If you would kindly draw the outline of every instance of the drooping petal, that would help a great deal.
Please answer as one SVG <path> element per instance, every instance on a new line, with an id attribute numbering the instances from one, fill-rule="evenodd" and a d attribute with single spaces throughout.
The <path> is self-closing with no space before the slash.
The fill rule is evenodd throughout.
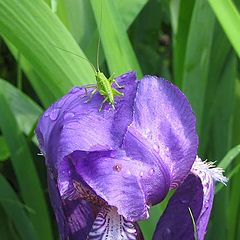
<path id="1" fill-rule="evenodd" d="M 72 200 L 74 201 L 63 200 L 60 195 L 58 190 L 57 185 L 53 178 L 50 175 L 48 178 L 49 192 L 51 203 L 53 207 L 55 214 L 59 231 L 60 239 L 63 240 L 69 239 L 74 240 L 85 240 L 91 228 L 95 218 L 95 214 L 91 205 L 92 204 L 82 200 Z"/>
<path id="2" fill-rule="evenodd" d="M 82 180 L 94 191 L 97 196 L 106 201 L 108 205 L 116 207 L 118 211 L 118 214 L 124 216 L 124 218 L 130 221 L 136 221 L 148 218 L 148 208 L 141 182 L 143 178 L 147 176 L 151 177 L 152 173 L 152 166 L 151 166 L 139 161 L 139 162 L 129 158 L 125 155 L 124 151 L 118 150 L 117 151 L 93 152 L 75 151 L 68 159 L 74 165 L 75 171 Z"/>
<path id="3" fill-rule="evenodd" d="M 211 212 L 213 202 L 214 194 L 214 185 L 215 181 L 218 181 L 224 184 L 229 180 L 227 178 L 223 176 L 223 169 L 213 166 L 215 165 L 211 162 L 203 162 L 198 156 L 195 161 L 191 171 L 197 176 L 201 179 L 201 182 L 203 186 L 203 204 L 201 212 L 199 217 L 196 223 L 197 225 L 198 236 L 199 240 L 205 239 L 204 238 L 205 234 L 207 230 L 207 226 Z"/>
<path id="4" fill-rule="evenodd" d="M 176 240 L 183 239 L 194 240 L 194 231 L 193 222 L 190 215 L 189 208 L 190 208 L 195 220 L 199 218 L 201 211 L 203 203 L 203 188 L 200 179 L 194 175 L 190 174 L 176 191 L 171 198 L 168 203 L 167 207 L 164 212 L 159 221 L 156 228 L 153 239 L 156 240 Z"/>
<path id="5" fill-rule="evenodd" d="M 81 237 L 84 232 L 84 237 L 79 239 L 97 239 L 102 240 L 106 238 L 114 240 L 116 239 L 129 240 L 143 240 L 143 236 L 139 227 L 137 223 L 133 223 L 127 220 L 122 216 L 117 213 L 117 208 L 108 206 L 107 202 L 100 198 L 96 193 L 80 180 L 80 181 L 73 180 L 73 188 L 75 189 L 75 193 L 72 188 L 67 194 L 65 193 L 62 197 L 64 198 L 64 202 L 71 206 L 74 202 L 77 203 L 82 203 L 81 206 L 83 209 L 78 209 L 73 212 L 80 212 L 86 213 L 89 209 L 85 207 L 91 207 L 96 215 L 95 221 L 91 223 L 91 229 L 89 229 L 90 223 L 83 229 L 83 225 L 85 218 L 89 220 L 89 216 L 84 214 L 79 215 L 75 215 L 68 217 L 68 225 L 71 231 L 71 239 L 78 239 L 79 234 Z M 87 204 L 92 203 L 93 206 L 89 205 L 85 206 L 83 203 Z M 115 170 L 120 170 L 118 166 Z M 82 231 L 81 234 L 80 233 L 78 229 Z"/>
<path id="6" fill-rule="evenodd" d="M 69 154 L 76 150 L 90 151 L 115 149 L 121 145 L 123 137 L 126 131 L 128 126 L 132 120 L 132 108 L 138 82 L 136 80 L 136 76 L 135 72 L 130 72 L 116 78 L 120 85 L 124 85 L 124 89 L 119 90 L 124 93 L 125 97 L 115 97 L 115 111 L 108 103 L 104 104 L 103 110 L 99 112 L 100 105 L 104 98 L 98 93 L 95 94 L 91 101 L 87 103 L 91 93 L 84 97 L 85 92 L 84 88 L 75 87 L 66 95 L 49 107 L 42 116 L 39 121 L 36 131 L 37 136 L 39 140 L 41 150 L 47 159 L 48 164 L 55 168 L 57 168 L 56 164 Z"/>
<path id="7" fill-rule="evenodd" d="M 192 167 L 191 171 L 192 173 L 188 176 L 180 187 L 176 191 L 171 198 L 165 211 L 159 221 L 154 235 L 154 239 L 169 239 L 173 240 L 182 239 L 194 240 L 194 233 L 193 222 L 190 215 L 189 208 L 191 209 L 196 227 L 196 234 L 199 240 L 203 240 L 207 229 L 207 226 L 212 207 L 214 195 L 214 182 L 219 181 L 225 184 L 227 180 L 222 174 L 223 170 L 219 168 L 214 168 L 214 164 L 210 163 L 202 162 L 200 158 L 197 157 Z"/>
<path id="8" fill-rule="evenodd" d="M 99 240 L 108 239 L 113 240 L 117 239 L 126 240 L 142 240 L 143 238 L 142 234 L 139 227 L 138 227 L 137 223 L 133 223 L 128 221 L 122 216 L 117 213 L 117 209 L 112 207 L 108 207 L 107 209 L 103 208 L 98 214 L 95 221 L 94 222 L 91 230 L 88 237 L 89 240 Z"/>
<path id="9" fill-rule="evenodd" d="M 175 188 L 185 179 L 189 172 L 195 159 L 197 150 L 198 140 L 195 126 L 196 122 L 194 114 L 189 103 L 183 93 L 176 87 L 166 80 L 150 76 L 145 76 L 140 82 L 138 86 L 134 107 L 134 111 L 133 122 L 129 127 L 124 139 L 122 148 L 126 151 L 129 157 L 151 164 L 157 172 L 161 172 L 165 179 L 162 183 L 168 188 Z M 152 195 L 149 199 L 150 202 L 155 203 L 159 202 L 164 197 L 162 193 L 158 191 L 159 184 L 151 188 Z"/>

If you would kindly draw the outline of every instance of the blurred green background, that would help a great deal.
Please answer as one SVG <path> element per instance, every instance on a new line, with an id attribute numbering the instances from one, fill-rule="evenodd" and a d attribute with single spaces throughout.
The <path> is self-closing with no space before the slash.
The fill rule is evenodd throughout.
<path id="1" fill-rule="evenodd" d="M 33 0 L 0 0 L 0 239 L 45 240 L 59 239 L 54 216 L 49 201 L 46 180 L 46 171 L 43 157 L 39 155 L 34 130 L 37 120 L 44 109 L 74 86 L 95 82 L 94 74 L 88 62 L 60 49 L 64 49 L 86 57 L 95 64 L 99 33 L 101 37 L 100 56 L 100 65 L 103 72 L 120 74 L 130 70 L 136 70 L 139 78 L 144 74 L 158 75 L 172 81 L 187 95 L 196 114 L 200 141 L 198 154 L 203 159 L 209 159 L 225 169 L 225 173 L 230 179 L 227 187 L 217 186 L 216 196 L 206 239 L 231 240 L 240 239 L 240 192 L 239 188 L 240 174 L 240 160 L 238 155 L 240 151 L 240 81 L 239 77 L 240 37 L 240 1 L 220 0 L 74 0 Z M 147 240 L 151 238 L 156 223 L 166 203 L 165 201 L 151 209 L 151 218 L 140 224 Z"/>

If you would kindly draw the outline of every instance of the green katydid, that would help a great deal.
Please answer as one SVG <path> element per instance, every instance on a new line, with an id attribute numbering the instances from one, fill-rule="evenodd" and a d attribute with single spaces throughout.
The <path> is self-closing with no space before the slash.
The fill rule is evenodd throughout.
<path id="1" fill-rule="evenodd" d="M 115 83 L 118 88 L 122 88 L 125 86 L 120 86 L 114 78 L 114 74 L 112 74 L 108 79 L 99 69 L 98 67 L 97 71 L 94 69 L 96 81 L 96 85 L 86 85 L 85 88 L 86 93 L 85 96 L 87 95 L 87 88 L 90 88 L 95 87 L 95 89 L 91 91 L 91 93 L 90 97 L 87 102 L 89 102 L 92 98 L 95 93 L 98 92 L 104 97 L 104 99 L 101 104 L 99 110 L 100 112 L 102 108 L 104 103 L 107 101 L 108 101 L 110 105 L 114 108 L 115 102 L 114 98 L 116 97 L 114 96 L 123 96 L 124 94 L 120 92 L 111 85 L 114 83 Z"/>

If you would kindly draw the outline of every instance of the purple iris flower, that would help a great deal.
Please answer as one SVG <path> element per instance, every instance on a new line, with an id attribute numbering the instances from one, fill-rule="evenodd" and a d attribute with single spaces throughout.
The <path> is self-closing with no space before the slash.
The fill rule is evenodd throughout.
<path id="1" fill-rule="evenodd" d="M 184 95 L 176 86 L 165 80 L 151 76 L 145 76 L 141 81 L 137 81 L 135 72 L 129 72 L 116 79 L 119 84 L 126 86 L 122 90 L 124 97 L 116 97 L 115 110 L 106 102 L 100 112 L 99 110 L 103 97 L 97 92 L 90 102 L 85 103 L 89 96 L 84 96 L 85 92 L 84 88 L 75 87 L 66 95 L 49 107 L 39 120 L 36 132 L 41 150 L 45 156 L 48 173 L 48 183 L 51 202 L 55 212 L 61 239 L 81 240 L 90 239 L 121 239 L 125 240 L 144 239 L 136 221 L 147 219 L 149 215 L 148 211 L 151 206 L 162 201 L 171 189 L 177 189 L 158 223 L 153 239 L 193 239 L 196 233 L 199 240 L 204 239 L 213 200 L 214 186 L 214 180 L 226 181 L 221 174 L 221 170 L 213 168 L 200 160 L 197 156 L 198 139 L 196 131 L 196 120 L 189 103 Z M 193 218 L 196 226 L 196 232 L 194 233 Z M 192 220 L 189 209 L 194 215 Z"/>

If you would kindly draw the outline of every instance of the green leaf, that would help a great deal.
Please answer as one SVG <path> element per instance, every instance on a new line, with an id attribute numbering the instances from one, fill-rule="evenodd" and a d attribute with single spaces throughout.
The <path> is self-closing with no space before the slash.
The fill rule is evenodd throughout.
<path id="1" fill-rule="evenodd" d="M 22 132 L 23 132 L 27 135 L 29 134 L 33 126 L 39 117 L 42 112 L 42 109 L 32 100 L 26 95 L 15 87 L 6 81 L 1 79 L 0 80 L 0 94 L 2 94 L 8 103 L 9 106 L 17 121 L 18 125 Z"/>
<path id="2" fill-rule="evenodd" d="M 240 171 L 238 171 L 235 175 L 231 180 L 229 184 L 231 187 L 229 206 L 235 206 L 231 208 L 230 208 L 228 212 L 228 239 L 239 239 L 240 235 L 239 226 L 240 221 L 239 220 L 240 198 L 239 184 L 240 176 Z M 240 128 L 239 122 L 240 116 L 240 82 L 238 78 L 236 82 L 235 80 L 235 90 L 236 94 L 235 105 L 235 109 L 233 119 L 232 132 L 232 136 L 233 144 L 239 144 L 240 142 L 240 134 L 239 136 Z M 240 162 L 240 155 L 238 155 L 238 156 L 232 165 L 233 165 L 236 170 L 236 164 L 237 166 Z"/>
<path id="3" fill-rule="evenodd" d="M 74 85 L 77 85 L 85 83 L 90 83 L 94 81 L 94 74 L 88 62 L 84 60 L 56 48 L 59 47 L 73 52 L 82 56 L 85 56 L 76 43 L 71 35 L 57 17 L 43 1 L 39 0 L 32 1 L 26 0 L 21 0 L 21 3 L 17 0 L 6 1 L 4 0 L 0 0 L 0 33 L 12 43 L 37 71 L 40 77 L 40 80 L 44 81 L 44 85 L 48 85 L 56 98 L 60 97 Z"/>
<path id="4" fill-rule="evenodd" d="M 41 101 L 44 106 L 47 107 L 58 98 L 58 96 L 55 91 L 51 88 L 51 86 L 41 79 L 40 75 L 42 74 L 38 73 L 38 69 L 34 69 L 33 67 L 27 60 L 24 56 L 21 56 L 21 67 L 23 71 L 26 75 L 37 95 Z M 7 39 L 5 39 L 5 43 L 6 43 L 9 49 L 15 58 L 16 60 L 18 51 L 14 46 L 14 45 L 10 43 Z"/>
<path id="5" fill-rule="evenodd" d="M 240 163 L 237 164 L 237 165 L 226 174 L 226 177 L 230 180 L 232 177 L 238 173 L 240 173 Z M 216 194 L 225 186 L 221 183 L 218 183 L 216 187 L 215 194 Z"/>
<path id="6" fill-rule="evenodd" d="M 104 51 L 110 71 L 115 73 L 118 75 L 123 73 L 127 71 L 133 70 L 137 71 L 139 77 L 142 75 L 141 70 L 130 42 L 128 36 L 121 18 L 121 14 L 117 10 L 113 2 L 109 1 L 102 0 L 102 2 L 97 0 L 91 0 L 91 3 L 100 34 Z M 102 10 L 102 19 L 101 16 L 101 8 Z"/>
<path id="7" fill-rule="evenodd" d="M 13 225 L 12 221 L 11 221 L 1 205 L 0 203 L 0 227 L 1 239 L 8 240 L 21 240 L 19 236 L 17 236 L 16 231 L 13 226 Z"/>
<path id="8" fill-rule="evenodd" d="M 195 4 L 194 9 L 192 16 L 188 38 L 186 50 L 186 54 L 184 63 L 183 82 L 183 91 L 187 96 L 190 102 L 197 117 L 197 127 L 199 134 L 202 127 L 202 123 L 204 104 L 204 100 L 207 82 L 208 73 L 209 65 L 209 58 L 211 50 L 211 46 L 214 29 L 214 24 L 215 20 L 211 9 L 206 1 L 197 0 Z M 208 31 L 196 31 L 196 29 L 208 29 Z M 201 135 L 200 140 L 201 142 Z"/>
<path id="9" fill-rule="evenodd" d="M 228 0 L 223 0 L 219 1 L 213 0 L 208 0 L 208 1 L 212 8 L 215 14 L 223 28 L 228 38 L 235 50 L 239 57 L 240 57 L 240 43 L 239 45 L 240 39 L 240 15 L 238 11 L 233 2 L 234 1 Z"/>
<path id="10" fill-rule="evenodd" d="M 169 53 L 170 49 L 168 45 L 170 43 L 170 39 L 168 34 L 164 32 L 164 26 L 169 24 L 168 5 L 167 1 L 150 1 L 145 7 L 143 11 L 139 15 L 136 21 L 134 22 L 129 30 L 129 34 L 141 66 L 143 73 L 149 75 L 157 75 L 170 80 L 172 79 L 169 69 L 170 62 L 169 61 Z"/>
<path id="11" fill-rule="evenodd" d="M 114 1 L 114 3 L 117 8 L 119 13 L 121 13 L 122 19 L 122 21 L 124 25 L 126 30 L 127 30 L 137 16 L 148 1 L 146 0 L 130 0 L 132 1 L 126 0 L 116 0 L 118 1 Z"/>
<path id="12" fill-rule="evenodd" d="M 227 153 L 224 157 L 220 162 L 218 165 L 218 167 L 220 167 L 224 169 L 226 169 L 232 164 L 234 159 L 240 154 L 240 145 L 238 145 L 236 146 L 227 152 Z M 240 168 L 240 163 L 238 163 L 229 171 L 228 172 L 226 176 L 230 179 L 229 180 L 237 173 L 239 172 Z M 218 184 L 216 188 L 216 193 L 220 191 L 222 189 L 223 185 L 224 184 Z"/>
<path id="13" fill-rule="evenodd" d="M 51 226 L 49 219 L 48 211 L 41 185 L 35 168 L 31 154 L 26 141 L 22 133 L 17 124 L 17 122 L 6 99 L 0 91 L 0 127 L 9 149 L 11 156 L 11 162 L 17 178 L 20 189 L 21 197 L 23 198 L 24 202 L 29 208 L 33 209 L 35 213 L 29 215 L 32 222 L 40 239 L 52 240 Z"/>
<path id="14" fill-rule="evenodd" d="M 235 98 L 235 91 L 234 86 L 235 88 L 237 62 L 236 56 L 234 52 L 231 50 L 226 59 L 225 65 L 218 80 L 217 84 L 215 88 L 215 97 L 213 106 L 213 112 L 214 118 L 212 119 L 212 123 L 210 131 L 213 133 L 213 143 L 212 143 L 215 160 L 220 161 L 218 160 L 222 159 L 226 152 L 231 149 L 232 145 L 231 141 L 232 127 L 232 118 L 234 110 Z"/>
<path id="15" fill-rule="evenodd" d="M 236 60 L 231 47 L 227 38 L 220 25 L 216 21 L 214 33 L 213 44 L 211 49 L 210 66 L 208 75 L 208 79 L 206 92 L 204 102 L 204 113 L 203 117 L 204 127 L 201 131 L 201 137 L 202 139 L 199 150 L 201 154 L 205 153 L 208 145 L 212 146 L 214 141 L 209 137 L 209 133 L 213 130 L 215 123 L 219 121 L 218 116 L 219 116 L 218 111 L 220 110 L 222 116 L 229 119 L 226 121 L 231 121 L 231 116 L 232 106 L 234 102 L 234 85 L 236 73 Z M 215 148 L 223 153 L 219 154 L 211 156 L 218 161 L 222 158 L 226 151 L 226 149 L 222 149 L 223 151 L 220 150 L 220 146 Z M 218 136 L 214 136 L 216 140 L 221 142 L 220 139 L 217 139 Z M 222 139 L 224 142 L 229 139 Z M 229 123 L 225 126 L 229 127 Z M 224 94 L 224 98 L 222 97 Z"/>
<path id="16" fill-rule="evenodd" d="M 182 86 L 183 78 L 184 67 L 184 63 L 186 52 L 188 37 L 190 26 L 193 9 L 195 1 L 189 1 L 187 5 L 184 1 L 180 1 L 180 2 L 177 27 L 174 21 L 175 18 L 173 16 L 174 13 L 171 10 L 172 28 L 176 30 L 173 34 L 173 58 L 174 78 L 174 82 L 180 87 Z"/>
<path id="17" fill-rule="evenodd" d="M 178 0 L 170 0 L 169 3 L 170 14 L 171 20 L 172 31 L 173 35 L 175 35 L 177 31 L 177 29 L 179 24 L 178 25 L 178 20 L 180 13 L 180 5 L 182 1 Z M 191 7 L 190 10 L 192 10 Z M 183 14 L 182 14 L 180 15 L 185 15 Z M 181 22 L 179 21 L 180 24 Z"/>
<path id="18" fill-rule="evenodd" d="M 12 221 L 21 239 L 27 240 L 31 240 L 38 239 L 36 233 L 30 220 L 27 215 L 22 203 L 19 200 L 17 195 L 14 191 L 11 186 L 1 174 L 0 175 L 0 202 L 5 211 L 8 216 Z"/>
<path id="19" fill-rule="evenodd" d="M 77 1 L 61 0 L 58 5 L 59 5 L 58 11 L 57 13 L 60 18 L 62 21 L 64 23 L 75 39 L 84 50 L 92 40 L 93 32 L 97 31 L 96 30 L 96 25 L 95 21 L 90 2 L 88 1 Z M 94 43 L 96 43 L 95 47 L 95 51 L 97 47 L 97 42 Z"/>
<path id="20" fill-rule="evenodd" d="M 58 15 L 69 30 L 83 49 L 85 49 L 85 52 L 91 62 L 95 64 L 96 60 L 97 46 L 99 37 L 99 33 L 96 29 L 96 22 L 100 25 L 102 25 L 101 31 L 107 31 L 110 29 L 102 23 L 103 24 L 99 23 L 102 21 L 100 17 L 95 21 L 91 5 L 89 1 L 73 1 L 63 0 L 58 2 Z M 113 1 L 114 7 L 118 13 L 121 13 L 121 19 L 124 26 L 125 34 L 128 28 L 133 21 L 146 3 L 148 0 L 136 0 L 130 1 L 123 0 L 119 1 Z M 105 13 L 108 11 L 103 4 L 102 9 L 103 15 L 109 15 Z M 117 65 L 116 69 L 114 66 L 113 72 L 117 73 L 119 67 Z M 104 57 L 101 53 L 99 62 L 102 63 L 103 57 Z M 101 5 L 101 0 L 99 0 L 97 4 Z M 98 10 L 99 14 L 101 11 L 101 6 Z M 121 72 L 126 71 L 125 69 Z M 116 61 L 114 56 L 114 61 Z"/>
<path id="21" fill-rule="evenodd" d="M 51 0 L 51 8 L 53 13 L 55 13 L 57 11 L 58 5 L 58 0 Z"/>
<path id="22" fill-rule="evenodd" d="M 58 5 L 58 9 L 57 13 L 62 22 L 63 22 L 77 42 L 85 52 L 90 62 L 96 64 L 96 59 L 97 47 L 99 36 L 97 29 L 97 27 L 90 2 L 91 1 L 77 1 L 61 0 Z M 100 58 L 103 59 L 103 57 L 101 54 Z"/>
<path id="23" fill-rule="evenodd" d="M 224 169 L 226 169 L 230 166 L 233 161 L 240 153 L 240 145 L 238 145 L 236 146 L 229 151 L 228 152 L 218 165 L 218 167 L 220 167 Z"/>
<path id="24" fill-rule="evenodd" d="M 225 154 L 231 147 L 232 122 L 232 118 L 234 103 L 234 88 L 236 76 L 236 57 L 233 51 L 229 51 L 225 58 L 224 66 L 220 73 L 215 86 L 214 91 L 214 102 L 212 106 L 213 116 L 211 126 L 207 134 L 212 137 L 209 140 L 209 145 L 212 148 L 210 153 L 212 153 L 211 159 L 217 160 L 218 161 L 223 158 Z M 228 221 L 229 210 L 224 207 L 229 204 L 229 196 L 231 191 L 229 187 L 222 189 L 216 197 L 214 205 L 212 222 L 214 223 L 213 226 L 214 237 L 217 239 L 227 239 L 227 237 L 229 226 Z M 210 107 L 206 107 L 206 111 L 209 110 Z M 226 219 L 226 222 L 223 222 L 222 219 Z M 225 209 L 221 211 L 218 209 Z M 221 58 L 219 60 L 221 63 Z M 228 161 L 224 161 L 225 163 Z M 224 165 L 221 166 L 225 167 Z"/>

